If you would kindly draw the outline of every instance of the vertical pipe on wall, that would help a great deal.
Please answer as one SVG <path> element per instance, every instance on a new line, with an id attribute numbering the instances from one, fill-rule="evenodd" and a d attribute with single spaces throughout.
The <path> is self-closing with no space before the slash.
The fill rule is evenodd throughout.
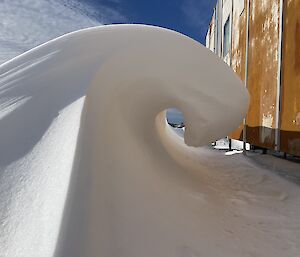
<path id="1" fill-rule="evenodd" d="M 218 37 L 218 25 L 217 27 L 218 21 L 218 16 L 217 9 L 217 5 L 216 5 L 214 10 L 215 16 L 215 22 L 214 37 L 215 41 L 214 42 L 214 53 L 217 53 Z"/>
<path id="2" fill-rule="evenodd" d="M 219 57 L 219 2 L 217 1 L 215 8 L 215 12 L 216 16 L 215 21 L 215 32 L 216 36 L 215 47 L 215 52 Z"/>
<path id="3" fill-rule="evenodd" d="M 246 48 L 245 67 L 245 85 L 247 89 L 248 87 L 248 71 L 249 67 L 248 63 L 249 53 L 249 39 L 250 35 L 249 31 L 250 23 L 250 0 L 247 0 L 247 13 L 246 32 Z M 244 155 L 246 152 L 246 145 L 247 141 L 246 132 L 246 116 L 243 123 L 243 149 Z"/>
<path id="4" fill-rule="evenodd" d="M 223 18 L 222 11 L 222 0 L 220 3 L 220 0 L 217 2 L 218 14 L 218 55 L 221 59 L 222 55 L 222 38 L 223 40 L 222 31 L 222 16 Z"/>
<path id="5" fill-rule="evenodd" d="M 231 0 L 231 18 L 230 31 L 231 33 L 230 38 L 231 36 L 230 41 L 231 39 L 230 46 L 230 57 L 229 64 L 230 62 L 230 67 L 232 67 L 232 54 L 233 50 L 232 52 L 233 44 L 233 16 L 234 0 Z"/>
<path id="6" fill-rule="evenodd" d="M 280 136 L 281 120 L 280 113 L 281 115 L 282 103 L 282 63 L 283 45 L 283 41 L 284 21 L 284 0 L 280 0 L 280 8 L 279 27 L 279 31 L 278 52 L 278 64 L 277 81 L 277 85 L 276 106 L 276 124 L 275 145 L 275 149 L 276 151 L 280 151 Z"/>
<path id="7" fill-rule="evenodd" d="M 234 18 L 233 20 L 234 6 L 234 0 L 231 0 L 231 23 L 230 28 L 231 34 L 230 53 L 230 58 L 229 63 L 230 61 L 230 66 L 232 69 L 232 61 L 233 45 L 233 26 Z M 232 149 L 232 140 L 229 136 L 228 138 L 229 142 L 229 151 L 233 150 Z"/>

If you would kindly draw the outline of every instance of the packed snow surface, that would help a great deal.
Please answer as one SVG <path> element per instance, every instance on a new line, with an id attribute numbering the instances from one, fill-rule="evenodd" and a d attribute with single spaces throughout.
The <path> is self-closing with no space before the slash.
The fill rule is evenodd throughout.
<path id="1" fill-rule="evenodd" d="M 248 95 L 242 84 L 227 65 L 198 43 L 178 33 L 155 27 L 136 25 L 119 25 L 86 29 L 62 36 L 21 55 L 0 66 L 0 256 L 7 257 L 174 257 L 299 257 L 300 219 L 299 188 L 292 184 L 253 166 L 237 154 L 231 156 L 217 155 L 204 148 L 196 148 L 226 135 L 240 124 L 247 109 Z M 165 117 L 165 110 L 174 107 L 183 112 L 186 126 L 184 139 L 168 126 Z"/>

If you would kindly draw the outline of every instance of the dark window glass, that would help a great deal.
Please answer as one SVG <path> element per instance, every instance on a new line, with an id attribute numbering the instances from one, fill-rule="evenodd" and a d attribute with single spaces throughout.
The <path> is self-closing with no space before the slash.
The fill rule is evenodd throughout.
<path id="1" fill-rule="evenodd" d="M 224 57 L 228 54 L 231 47 L 231 43 L 230 28 L 230 16 L 229 16 L 224 26 L 224 33 L 223 50 L 223 57 Z"/>

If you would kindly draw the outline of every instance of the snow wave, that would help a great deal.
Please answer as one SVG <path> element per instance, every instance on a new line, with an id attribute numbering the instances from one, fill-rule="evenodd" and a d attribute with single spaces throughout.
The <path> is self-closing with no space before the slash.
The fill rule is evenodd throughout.
<path id="1" fill-rule="evenodd" d="M 199 168 L 198 160 L 193 156 L 194 147 L 201 146 L 226 135 L 240 124 L 245 114 L 248 103 L 248 94 L 241 82 L 229 67 L 197 42 L 176 32 L 151 26 L 133 25 L 113 25 L 87 29 L 68 34 L 46 43 L 23 54 L 0 66 L 0 104 L 6 108 L 0 109 L 0 210 L 0 234 L 1 256 L 141 256 L 199 256 L 185 248 L 176 249 L 179 241 L 195 241 L 197 234 L 189 225 L 183 226 L 185 220 L 196 221 L 188 207 L 180 209 L 187 199 L 175 199 L 177 190 L 182 190 L 181 184 L 188 172 Z M 165 109 L 176 107 L 184 113 L 186 126 L 184 141 L 166 124 Z M 180 255 L 172 250 L 184 252 Z"/>

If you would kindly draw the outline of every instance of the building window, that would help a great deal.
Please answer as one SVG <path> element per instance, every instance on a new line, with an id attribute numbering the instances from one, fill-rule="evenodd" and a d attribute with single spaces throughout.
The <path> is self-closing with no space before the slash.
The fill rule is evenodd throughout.
<path id="1" fill-rule="evenodd" d="M 223 57 L 225 57 L 229 52 L 231 47 L 231 43 L 230 26 L 230 16 L 229 16 L 224 26 L 223 44 Z"/>

